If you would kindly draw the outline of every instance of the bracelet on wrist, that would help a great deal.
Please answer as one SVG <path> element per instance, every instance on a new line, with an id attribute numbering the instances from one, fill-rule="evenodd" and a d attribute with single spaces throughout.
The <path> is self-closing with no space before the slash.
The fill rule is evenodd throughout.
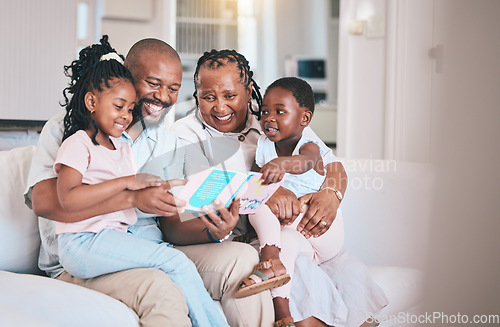
<path id="1" fill-rule="evenodd" d="M 329 190 L 333 191 L 339 202 L 340 203 L 342 201 L 343 197 L 342 193 L 339 190 L 332 187 L 325 187 L 321 190 Z"/>
<path id="2" fill-rule="evenodd" d="M 211 234 L 207 228 L 207 233 L 209 240 L 215 243 L 220 243 L 227 240 L 233 233 L 232 229 L 226 236 L 221 239 L 215 239 Z"/>

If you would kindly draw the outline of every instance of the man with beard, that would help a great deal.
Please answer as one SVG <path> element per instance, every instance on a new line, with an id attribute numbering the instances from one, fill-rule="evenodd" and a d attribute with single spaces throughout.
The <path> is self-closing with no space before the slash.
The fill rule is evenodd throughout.
<path id="1" fill-rule="evenodd" d="M 92 209 L 69 213 L 60 206 L 56 191 L 56 175 L 52 169 L 58 149 L 62 141 L 64 110 L 57 114 L 46 123 L 41 133 L 31 166 L 25 200 L 38 216 L 41 239 L 39 265 L 50 277 L 83 286 L 103 293 L 120 300 L 136 312 L 141 326 L 190 326 L 187 307 L 182 293 L 166 274 L 156 269 L 133 269 L 84 280 L 69 275 L 59 263 L 57 237 L 54 227 L 56 221 L 69 223 L 84 220 L 95 216 L 129 208 L 138 208 L 138 223 L 129 227 L 128 232 L 147 239 L 161 239 L 162 235 L 157 224 L 157 219 L 168 219 L 178 213 L 177 205 L 183 206 L 182 202 L 174 197 L 169 191 L 173 187 L 183 185 L 184 150 L 180 146 L 178 138 L 170 131 L 164 119 L 170 108 L 176 102 L 182 79 L 182 68 L 180 59 L 176 51 L 164 42 L 156 39 L 143 39 L 132 45 L 124 63 L 133 73 L 138 102 L 133 121 L 121 138 L 130 144 L 139 169 L 137 173 L 148 173 L 156 175 L 167 181 L 164 185 L 136 191 L 123 191 L 116 197 L 103 201 Z M 222 248 L 228 250 L 221 254 L 219 269 L 211 271 L 198 265 L 198 270 L 203 270 L 204 283 L 212 297 L 220 300 L 230 326 L 246 325 L 250 316 L 255 321 L 252 325 L 259 326 L 262 321 L 272 321 L 271 299 L 267 293 L 259 297 L 251 297 L 246 301 L 237 300 L 227 294 L 228 283 L 237 283 L 251 272 L 258 259 L 257 253 L 250 247 L 233 246 L 228 243 Z M 220 208 L 220 215 L 226 219 L 235 219 L 237 212 L 231 212 L 225 208 Z"/>

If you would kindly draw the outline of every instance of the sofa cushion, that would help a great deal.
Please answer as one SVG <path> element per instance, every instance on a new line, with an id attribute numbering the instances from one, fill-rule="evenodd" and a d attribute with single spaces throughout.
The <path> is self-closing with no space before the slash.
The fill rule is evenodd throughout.
<path id="1" fill-rule="evenodd" d="M 380 322 L 382 327 L 397 326 L 406 326 L 402 318 L 406 317 L 406 314 L 417 313 L 421 300 L 421 291 L 423 287 L 424 279 L 423 272 L 417 269 L 401 267 L 381 266 L 374 266 L 369 267 L 370 273 L 374 280 L 384 291 L 389 301 L 388 305 L 374 316 Z"/>
<path id="2" fill-rule="evenodd" d="M 14 272 L 31 273 L 39 273 L 37 263 L 40 241 L 38 229 L 38 221 L 36 215 L 25 205 L 23 194 L 25 190 L 28 175 L 35 146 L 28 146 L 5 151 L 0 151 L 0 193 L 0 270 L 5 270 Z"/>
<path id="3" fill-rule="evenodd" d="M 18 326 L 41 327 L 47 326 L 58 327 L 70 326 L 75 327 L 98 326 L 107 327 L 138 327 L 138 316 L 124 304 L 108 296 L 92 290 L 68 283 L 46 277 L 24 274 L 18 274 L 4 271 L 0 271 L 0 326 Z"/>

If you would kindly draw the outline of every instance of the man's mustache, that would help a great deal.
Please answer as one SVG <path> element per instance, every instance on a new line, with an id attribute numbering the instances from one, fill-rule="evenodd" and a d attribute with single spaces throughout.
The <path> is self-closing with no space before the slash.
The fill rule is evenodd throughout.
<path id="1" fill-rule="evenodd" d="M 145 103 L 148 103 L 153 105 L 160 106 L 165 109 L 171 106 L 172 104 L 168 102 L 164 102 L 156 99 L 142 98 L 138 101 L 138 102 L 135 107 L 138 110 L 140 110 Z"/>

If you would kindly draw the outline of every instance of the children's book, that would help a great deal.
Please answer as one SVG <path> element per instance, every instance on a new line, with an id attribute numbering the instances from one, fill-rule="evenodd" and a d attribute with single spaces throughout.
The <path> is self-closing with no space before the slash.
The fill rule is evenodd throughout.
<path id="1" fill-rule="evenodd" d="M 181 190 L 177 196 L 187 202 L 185 210 L 197 213 L 205 213 L 201 208 L 205 206 L 213 208 L 212 203 L 217 199 L 221 201 L 227 208 L 238 193 L 240 196 L 240 203 L 239 214 L 253 214 L 261 204 L 265 203 L 279 187 L 286 177 L 286 176 L 279 182 L 266 185 L 262 185 L 261 173 L 251 172 L 245 173 L 215 169 L 211 168 L 190 176 L 188 183 Z M 196 217 L 199 215 L 183 215 L 180 220 L 188 220 Z"/>

